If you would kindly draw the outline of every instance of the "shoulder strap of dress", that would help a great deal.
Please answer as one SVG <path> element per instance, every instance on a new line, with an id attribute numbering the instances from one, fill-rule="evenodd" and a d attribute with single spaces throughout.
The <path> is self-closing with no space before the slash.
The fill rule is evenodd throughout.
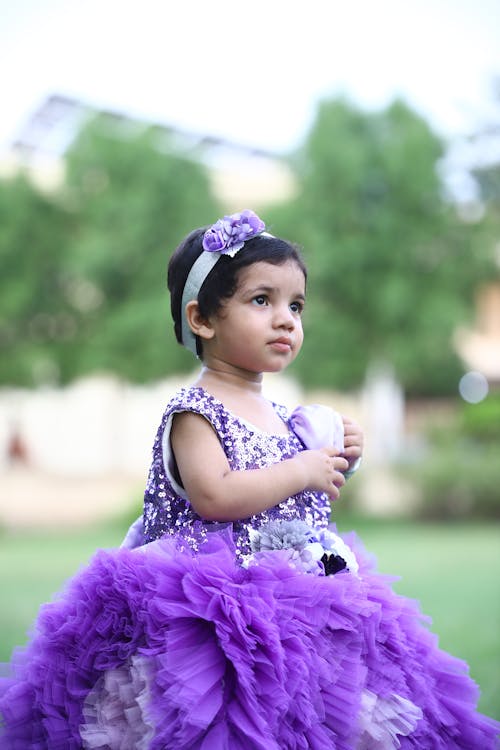
<path id="1" fill-rule="evenodd" d="M 277 403 L 273 401 L 269 401 L 277 413 L 283 421 L 288 422 L 290 417 L 289 410 L 283 405 Z"/>
<path id="2" fill-rule="evenodd" d="M 176 492 L 182 497 L 186 497 L 185 491 L 175 478 L 174 461 L 170 438 L 172 425 L 175 414 L 183 412 L 192 412 L 204 417 L 210 423 L 222 442 L 223 438 L 222 431 L 226 413 L 220 402 L 201 388 L 191 387 L 180 390 L 170 401 L 165 411 L 162 422 L 162 434 L 161 438 L 163 465 L 169 480 Z"/>
<path id="3" fill-rule="evenodd" d="M 203 388 L 191 386 L 191 387 L 182 389 L 176 393 L 169 403 L 164 413 L 164 417 L 168 417 L 176 413 L 187 411 L 199 414 L 211 422 L 216 430 L 226 412 L 221 402 L 203 389 Z"/>

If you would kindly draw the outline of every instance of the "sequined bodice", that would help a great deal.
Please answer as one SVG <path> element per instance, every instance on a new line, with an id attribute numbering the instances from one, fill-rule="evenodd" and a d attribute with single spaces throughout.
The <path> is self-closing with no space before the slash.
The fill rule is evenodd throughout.
<path id="1" fill-rule="evenodd" d="M 148 478 L 144 502 L 144 531 L 147 542 L 152 541 L 168 534 L 178 533 L 195 546 L 199 537 L 204 535 L 212 526 L 195 513 L 188 500 L 180 495 L 172 476 L 165 466 L 163 445 L 169 434 L 172 417 L 175 413 L 190 411 L 202 415 L 210 422 L 218 436 L 232 470 L 260 469 L 293 456 L 305 448 L 293 432 L 276 435 L 265 433 L 228 411 L 221 402 L 199 387 L 191 387 L 178 392 L 170 402 L 162 418 L 153 447 L 153 459 Z M 248 531 L 270 520 L 288 520 L 299 518 L 316 527 L 324 527 L 329 523 L 330 503 L 327 495 L 304 490 L 261 513 L 232 524 L 237 548 L 240 553 L 248 553 Z M 288 414 L 284 407 L 273 405 L 280 417 L 288 425 Z M 193 461 L 199 461 L 203 471 L 203 457 L 193 452 Z"/>

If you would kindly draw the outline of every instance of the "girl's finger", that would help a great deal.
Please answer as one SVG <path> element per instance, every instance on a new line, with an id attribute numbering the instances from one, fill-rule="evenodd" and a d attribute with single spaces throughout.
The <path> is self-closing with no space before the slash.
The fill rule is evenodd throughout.
<path id="1" fill-rule="evenodd" d="M 353 435 L 353 436 L 344 437 L 344 448 L 349 448 L 354 445 L 358 447 L 359 449 L 361 446 L 361 439 L 360 441 L 357 435 Z"/>
<path id="2" fill-rule="evenodd" d="M 356 427 L 354 426 L 350 429 L 348 428 L 344 430 L 344 436 L 350 436 L 354 435 L 356 436 L 360 436 L 362 435 L 362 431 Z"/>
<path id="3" fill-rule="evenodd" d="M 362 455 L 361 450 L 359 446 L 353 446 L 346 449 L 345 449 L 343 453 L 344 457 L 351 458 L 355 457 L 356 458 L 360 457 Z"/>

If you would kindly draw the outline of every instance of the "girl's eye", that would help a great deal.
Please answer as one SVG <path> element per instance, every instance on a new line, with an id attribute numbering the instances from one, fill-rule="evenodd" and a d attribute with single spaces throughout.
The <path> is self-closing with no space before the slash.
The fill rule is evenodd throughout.
<path id="1" fill-rule="evenodd" d="M 302 314 L 304 307 L 304 306 L 303 302 L 299 301 L 295 301 L 290 304 L 290 308 L 293 313 L 296 314 Z"/>
<path id="2" fill-rule="evenodd" d="M 267 297 L 264 295 L 257 295 L 257 296 L 253 298 L 252 302 L 257 305 L 262 306 L 267 304 Z"/>

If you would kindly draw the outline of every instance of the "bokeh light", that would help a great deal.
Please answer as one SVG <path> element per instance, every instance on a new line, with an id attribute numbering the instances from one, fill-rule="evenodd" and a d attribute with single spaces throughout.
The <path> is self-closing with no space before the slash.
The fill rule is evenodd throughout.
<path id="1" fill-rule="evenodd" d="M 462 398 L 469 403 L 473 404 L 478 403 L 483 400 L 488 394 L 489 388 L 487 379 L 481 372 L 475 371 L 469 371 L 459 380 L 459 392 Z"/>

